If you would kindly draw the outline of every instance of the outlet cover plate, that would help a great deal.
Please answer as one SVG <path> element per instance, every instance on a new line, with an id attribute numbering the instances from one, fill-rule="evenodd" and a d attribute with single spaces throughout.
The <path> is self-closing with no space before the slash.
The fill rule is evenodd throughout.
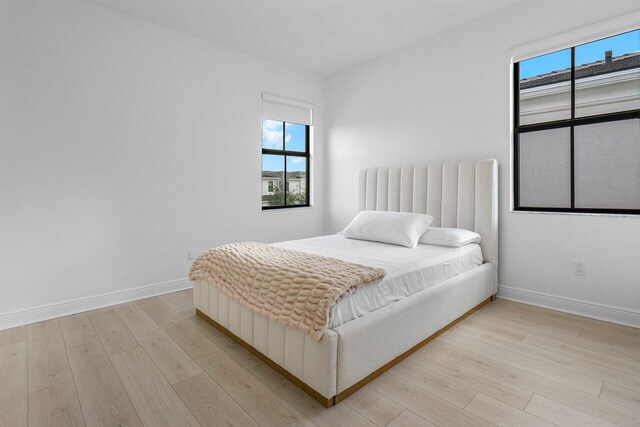
<path id="1" fill-rule="evenodd" d="M 573 271 L 575 275 L 585 276 L 586 274 L 586 263 L 583 261 L 574 261 L 573 264 Z"/>

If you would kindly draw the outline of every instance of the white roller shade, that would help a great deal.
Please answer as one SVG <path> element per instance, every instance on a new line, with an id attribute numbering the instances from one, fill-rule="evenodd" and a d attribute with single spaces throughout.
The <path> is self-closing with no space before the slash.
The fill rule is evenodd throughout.
<path id="1" fill-rule="evenodd" d="M 313 104 L 289 98 L 279 96 L 267 93 L 262 93 L 263 105 L 263 117 L 265 118 L 293 123 L 312 125 L 312 118 Z"/>
<path id="2" fill-rule="evenodd" d="M 626 32 L 635 30 L 640 27 L 640 11 L 636 11 L 623 15 L 608 20 L 602 21 L 579 28 L 547 38 L 511 48 L 512 62 L 518 62 L 549 53 L 620 34 Z"/>

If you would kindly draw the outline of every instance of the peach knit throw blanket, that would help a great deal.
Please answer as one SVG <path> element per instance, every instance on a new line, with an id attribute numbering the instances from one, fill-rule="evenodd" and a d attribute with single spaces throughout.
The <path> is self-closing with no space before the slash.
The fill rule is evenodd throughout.
<path id="1" fill-rule="evenodd" d="M 212 248 L 196 259 L 191 268 L 189 276 L 190 280 L 205 280 L 244 306 L 261 315 L 287 326 L 305 330 L 315 342 L 321 338 L 328 325 L 330 307 L 340 297 L 381 278 L 385 275 L 385 270 L 346 262 L 331 258 L 277 247 L 255 242 L 239 242 Z"/>

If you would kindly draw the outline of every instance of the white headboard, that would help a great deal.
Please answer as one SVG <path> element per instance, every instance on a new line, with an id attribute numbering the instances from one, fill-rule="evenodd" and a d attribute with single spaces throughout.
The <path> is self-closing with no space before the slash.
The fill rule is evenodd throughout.
<path id="1" fill-rule="evenodd" d="M 496 286 L 497 281 L 498 247 L 498 196 L 497 161 L 492 159 L 427 164 L 423 166 L 384 167 L 361 169 L 359 180 L 359 210 L 375 210 L 428 213 L 434 217 L 432 226 L 464 228 L 475 231 L 482 235 L 481 245 L 485 261 L 496 264 Z"/>

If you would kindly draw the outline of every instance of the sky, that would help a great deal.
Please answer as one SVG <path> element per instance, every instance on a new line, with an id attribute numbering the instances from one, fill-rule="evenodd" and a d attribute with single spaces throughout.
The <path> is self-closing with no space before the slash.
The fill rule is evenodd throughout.
<path id="1" fill-rule="evenodd" d="M 286 150 L 297 151 L 305 151 L 305 142 L 306 132 L 305 125 L 291 123 L 287 123 L 283 126 L 283 122 L 263 119 L 262 148 L 281 150 L 283 149 L 283 128 L 284 126 L 284 142 Z M 263 165 L 263 170 L 276 171 L 284 171 L 284 157 L 276 155 L 263 155 L 262 163 Z M 306 168 L 306 157 L 301 157 L 287 156 L 287 171 L 304 171 Z"/>
<path id="2" fill-rule="evenodd" d="M 278 155 L 263 155 L 263 170 L 268 171 L 284 171 L 284 156 Z M 296 171 L 304 171 L 306 168 L 306 157 L 301 157 L 287 156 L 287 172 Z"/>
<path id="3" fill-rule="evenodd" d="M 604 39 L 581 45 L 575 47 L 575 57 L 576 66 L 604 59 L 604 52 L 612 49 L 614 57 L 628 53 L 640 51 L 640 29 L 630 32 Z M 531 77 L 557 70 L 570 68 L 571 64 L 571 56 L 570 49 L 555 52 L 520 62 L 520 79 Z"/>

